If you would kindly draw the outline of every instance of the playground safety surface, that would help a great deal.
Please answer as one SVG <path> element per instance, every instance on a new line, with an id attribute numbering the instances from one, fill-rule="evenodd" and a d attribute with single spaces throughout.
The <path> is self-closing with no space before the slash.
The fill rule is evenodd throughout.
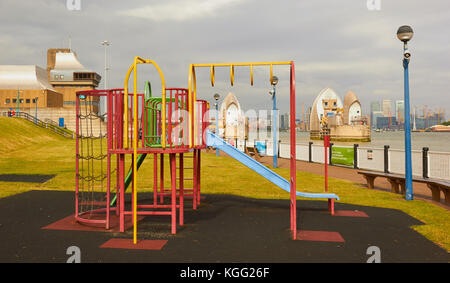
<path id="1" fill-rule="evenodd" d="M 177 226 L 177 235 L 170 235 L 170 216 L 148 216 L 140 220 L 138 227 L 138 237 L 141 249 L 132 249 L 126 239 L 131 242 L 132 234 L 131 229 L 123 233 L 105 231 L 101 229 L 72 229 L 68 227 L 59 228 L 58 223 L 69 223 L 74 209 L 74 192 L 32 191 L 0 199 L 0 262 L 66 262 L 70 255 L 65 254 L 69 246 L 79 246 L 81 253 L 81 262 L 284 262 L 366 262 L 371 255 L 366 252 L 370 246 L 380 247 L 381 255 L 381 262 L 450 262 L 450 254 L 409 227 L 423 223 L 398 210 L 342 204 L 336 203 L 336 216 L 329 215 L 326 201 L 298 201 L 298 219 L 299 235 L 303 240 L 291 240 L 289 229 L 289 200 L 262 200 L 226 195 L 205 195 L 199 210 L 192 210 L 191 202 L 187 199 L 185 207 L 185 226 Z M 151 201 L 151 193 L 140 197 L 140 202 Z M 126 242 L 125 248 L 118 248 L 117 243 Z"/>
<path id="2" fill-rule="evenodd" d="M 0 181 L 7 182 L 22 182 L 41 183 L 45 183 L 57 175 L 52 175 L 26 174 L 0 174 Z"/>

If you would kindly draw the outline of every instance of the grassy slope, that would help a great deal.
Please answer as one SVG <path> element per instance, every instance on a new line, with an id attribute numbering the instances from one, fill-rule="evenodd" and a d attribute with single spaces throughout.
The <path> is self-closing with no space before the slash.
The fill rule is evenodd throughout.
<path id="1" fill-rule="evenodd" d="M 55 178 L 44 184 L 16 183 L 0 182 L 0 198 L 33 189 L 68 190 L 74 191 L 75 187 L 75 160 L 75 141 L 63 138 L 36 127 L 30 123 L 21 119 L 0 118 L 0 149 L 0 173 L 11 173 L 58 174 Z M 342 203 L 372 206 L 399 209 L 425 223 L 426 225 L 415 226 L 414 229 L 436 243 L 450 251 L 450 212 L 434 205 L 420 200 L 405 201 L 398 195 L 385 192 L 370 190 L 359 187 L 354 183 L 342 180 L 330 178 L 329 183 L 330 190 L 340 196 Z M 256 198 L 277 199 L 275 198 L 289 199 L 289 194 L 282 190 L 233 159 L 228 157 L 217 157 L 211 154 L 202 154 L 201 188 L 203 193 L 211 193 L 232 194 Z M 323 192 L 324 181 L 322 176 L 303 172 L 297 172 L 297 190 L 307 192 Z M 153 161 L 150 155 L 144 162 L 138 174 L 139 191 L 150 191 L 152 186 Z M 277 168 L 276 172 L 288 179 L 289 175 L 289 169 Z M 167 174 L 165 187 L 169 187 L 169 175 Z M 186 161 L 185 167 L 190 167 L 190 161 Z M 166 162 L 166 173 L 168 173 L 168 162 Z M 99 149 L 99 143 L 94 146 Z"/>
<path id="2" fill-rule="evenodd" d="M 46 189 L 66 189 L 70 190 L 74 189 L 74 168 L 75 170 L 74 155 L 75 141 L 55 134 L 45 129 L 34 126 L 32 123 L 20 118 L 10 118 L 0 117 L 0 172 L 3 174 L 56 174 L 56 177 L 44 184 L 20 183 L 0 182 L 0 197 L 4 197 L 16 193 L 38 188 Z"/>

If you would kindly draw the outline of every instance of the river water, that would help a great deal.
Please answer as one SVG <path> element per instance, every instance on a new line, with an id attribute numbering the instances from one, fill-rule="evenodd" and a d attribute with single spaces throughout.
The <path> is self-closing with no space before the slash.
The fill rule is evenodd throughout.
<path id="1" fill-rule="evenodd" d="M 450 132 L 411 132 L 412 146 L 412 150 L 422 150 L 423 147 L 428 147 L 430 151 L 450 152 Z M 357 142 L 360 147 L 365 147 L 382 148 L 386 145 L 389 145 L 391 149 L 404 149 L 404 131 L 380 132 L 372 131 L 372 138 L 371 142 Z M 310 141 L 309 136 L 309 132 L 297 132 L 296 139 L 296 143 L 307 143 Z M 280 140 L 284 143 L 289 142 L 289 132 L 280 132 Z M 356 142 L 339 142 L 333 141 L 333 145 L 340 145 L 351 146 Z M 323 141 L 313 140 L 314 144 L 323 144 Z"/>

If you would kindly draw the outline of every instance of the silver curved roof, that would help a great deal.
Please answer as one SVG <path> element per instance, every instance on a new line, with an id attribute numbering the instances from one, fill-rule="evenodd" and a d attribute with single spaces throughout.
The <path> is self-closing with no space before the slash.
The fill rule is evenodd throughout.
<path id="1" fill-rule="evenodd" d="M 56 53 L 55 64 L 54 69 L 57 70 L 86 70 L 86 69 L 80 62 L 75 52 L 64 53 L 62 52 L 58 52 Z"/>
<path id="2" fill-rule="evenodd" d="M 47 71 L 35 65 L 0 65 L 0 89 L 45 89 L 54 90 L 50 83 L 48 81 Z"/>

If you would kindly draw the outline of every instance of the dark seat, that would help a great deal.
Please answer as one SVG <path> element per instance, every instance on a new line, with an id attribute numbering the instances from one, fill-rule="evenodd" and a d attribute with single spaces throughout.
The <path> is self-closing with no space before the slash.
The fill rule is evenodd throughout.
<path id="1" fill-rule="evenodd" d="M 245 149 L 245 153 L 253 158 L 258 161 L 260 158 L 261 157 L 257 148 L 255 147 L 246 147 Z"/>
<path id="2" fill-rule="evenodd" d="M 390 182 L 391 186 L 391 191 L 394 193 L 398 193 L 405 194 L 405 177 L 404 175 L 389 173 L 373 171 L 358 171 L 357 173 L 362 175 L 366 179 L 367 185 L 369 189 L 374 189 L 374 184 L 375 178 L 380 177 L 384 177 Z M 450 181 L 438 179 L 429 178 L 425 178 L 417 176 L 413 176 L 413 182 L 425 183 L 431 191 L 432 195 L 432 199 L 435 201 L 440 202 L 440 192 L 442 191 L 445 196 L 445 202 L 450 205 Z"/>

